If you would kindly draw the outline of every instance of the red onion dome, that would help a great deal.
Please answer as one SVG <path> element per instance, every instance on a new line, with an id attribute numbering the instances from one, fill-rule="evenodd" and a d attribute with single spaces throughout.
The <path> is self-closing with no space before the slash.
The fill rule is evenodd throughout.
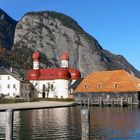
<path id="1" fill-rule="evenodd" d="M 39 61 L 40 57 L 40 55 L 39 51 L 36 50 L 33 54 L 32 57 L 34 61 Z"/>
<path id="2" fill-rule="evenodd" d="M 69 54 L 66 52 L 65 52 L 60 56 L 60 60 L 69 60 Z"/>
<path id="3" fill-rule="evenodd" d="M 74 80 L 76 80 L 80 78 L 81 76 L 81 75 L 80 71 L 74 68 L 69 68 L 68 71 L 69 71 L 71 75 L 71 79 Z"/>
<path id="4" fill-rule="evenodd" d="M 69 73 L 68 69 L 62 68 L 58 68 L 57 71 L 56 75 L 58 76 L 55 78 L 60 79 L 70 79 L 71 77 L 70 73 Z"/>
<path id="5" fill-rule="evenodd" d="M 29 70 L 27 74 L 27 80 L 37 80 L 38 79 L 40 75 L 40 71 L 38 69 L 36 70 Z"/>

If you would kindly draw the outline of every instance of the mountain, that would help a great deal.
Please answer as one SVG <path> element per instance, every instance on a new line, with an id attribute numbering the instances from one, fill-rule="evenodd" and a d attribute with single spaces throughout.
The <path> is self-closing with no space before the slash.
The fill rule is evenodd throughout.
<path id="1" fill-rule="evenodd" d="M 17 22 L 14 20 L 9 16 L 2 10 L 0 8 L 0 48 L 5 48 L 9 50 L 11 49 L 13 44 L 14 36 L 15 29 Z"/>
<path id="2" fill-rule="evenodd" d="M 140 72 L 137 70 L 130 64 L 127 61 L 123 56 L 119 55 L 115 55 L 106 50 L 104 50 L 96 39 L 87 33 L 79 26 L 77 22 L 70 17 L 63 14 L 50 11 L 44 11 L 40 12 L 30 12 L 24 15 L 21 19 L 16 26 L 14 38 L 14 44 L 11 51 L 7 53 L 8 57 L 7 56 L 5 61 L 7 66 L 12 66 L 20 69 L 21 68 L 25 70 L 32 68 L 32 54 L 34 50 L 39 50 L 41 53 L 41 67 L 52 67 L 59 66 L 60 63 L 59 58 L 61 54 L 65 51 L 69 53 L 70 57 L 70 66 L 78 68 L 81 72 L 83 76 L 84 76 L 93 71 L 111 70 L 118 69 L 124 69 L 132 73 L 132 71 L 135 75 L 140 77 Z"/>
<path id="3" fill-rule="evenodd" d="M 17 22 L 9 16 L 2 10 L 0 8 L 0 66 L 10 66 L 11 60 L 10 61 L 11 52 L 8 50 L 11 50 L 12 46 L 13 46 L 14 36 L 16 26 Z"/>

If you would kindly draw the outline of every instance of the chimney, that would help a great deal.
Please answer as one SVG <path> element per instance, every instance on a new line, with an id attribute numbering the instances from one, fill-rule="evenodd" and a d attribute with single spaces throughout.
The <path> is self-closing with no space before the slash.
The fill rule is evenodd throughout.
<path id="1" fill-rule="evenodd" d="M 10 72 L 14 73 L 13 72 L 13 67 L 10 67 Z"/>

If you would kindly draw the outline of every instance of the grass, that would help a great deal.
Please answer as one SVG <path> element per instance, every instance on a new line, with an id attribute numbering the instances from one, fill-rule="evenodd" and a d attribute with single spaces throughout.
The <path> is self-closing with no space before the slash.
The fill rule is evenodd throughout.
<path id="1" fill-rule="evenodd" d="M 55 101 L 68 102 L 74 102 L 74 99 L 70 98 L 65 98 L 67 99 L 62 98 L 58 99 L 59 98 L 33 98 L 35 99 L 31 99 L 30 102 L 40 101 Z M 4 98 L 0 99 L 0 104 L 5 104 L 18 103 L 29 102 L 27 99 L 7 99 Z"/>
<path id="2" fill-rule="evenodd" d="M 5 104 L 18 103 L 27 102 L 27 100 L 25 99 L 0 99 L 0 104 Z"/>

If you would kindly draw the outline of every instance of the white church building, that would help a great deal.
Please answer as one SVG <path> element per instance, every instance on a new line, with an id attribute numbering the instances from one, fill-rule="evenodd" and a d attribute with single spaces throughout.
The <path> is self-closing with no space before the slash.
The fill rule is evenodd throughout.
<path id="1" fill-rule="evenodd" d="M 36 97 L 51 98 L 69 98 L 70 96 L 70 91 L 69 89 L 70 85 L 78 79 L 79 79 L 81 75 L 79 71 L 77 69 L 69 67 L 69 57 L 68 53 L 64 53 L 60 56 L 61 66 L 62 67 L 56 68 L 40 68 L 39 65 L 40 55 L 39 51 L 35 51 L 33 54 L 32 59 L 33 57 L 33 69 L 29 70 L 27 73 L 27 80 L 29 80 L 33 85 L 35 89 L 35 93 L 34 93 Z"/>

